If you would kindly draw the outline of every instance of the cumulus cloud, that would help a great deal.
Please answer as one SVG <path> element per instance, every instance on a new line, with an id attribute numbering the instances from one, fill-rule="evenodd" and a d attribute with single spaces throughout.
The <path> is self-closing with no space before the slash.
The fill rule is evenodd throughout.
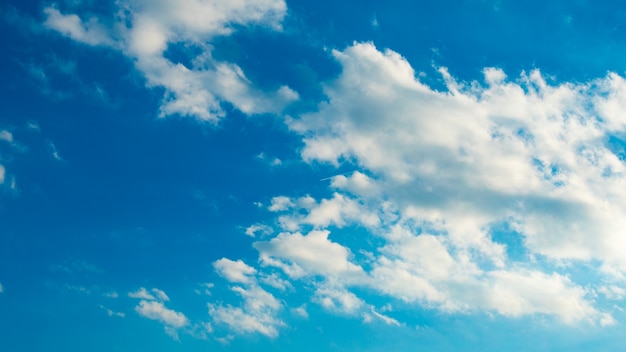
<path id="1" fill-rule="evenodd" d="M 135 311 L 142 316 L 152 320 L 156 320 L 166 325 L 166 327 L 179 328 L 186 326 L 189 322 L 189 321 L 185 315 L 179 312 L 166 308 L 162 302 L 141 300 L 135 308 Z"/>
<path id="2" fill-rule="evenodd" d="M 558 316 L 568 323 L 588 319 L 604 323 L 611 319 L 593 307 L 592 295 L 565 276 L 541 269 L 518 269 L 507 255 L 507 244 L 494 241 L 491 234 L 503 223 L 518 233 L 530 256 L 539 256 L 556 261 L 598 261 L 619 271 L 626 271 L 626 248 L 620 239 L 624 233 L 626 208 L 626 173 L 623 150 L 626 121 L 623 114 L 626 81 L 615 73 L 589 83 L 550 84 L 537 69 L 511 81 L 500 69 L 488 68 L 484 71 L 485 82 L 457 82 L 446 69 L 439 69 L 447 91 L 438 91 L 420 82 L 409 62 L 392 50 L 380 51 L 369 43 L 356 43 L 344 50 L 332 53 L 344 69 L 338 78 L 326 85 L 327 102 L 320 103 L 318 111 L 286 119 L 290 128 L 303 137 L 302 159 L 309 162 L 354 163 L 362 171 L 330 178 L 334 196 L 294 212 L 294 199 L 283 196 L 272 210 L 293 212 L 279 217 L 279 225 L 290 232 L 306 223 L 320 229 L 357 224 L 369 229 L 371 234 L 384 239 L 385 245 L 373 249 L 367 285 L 394 297 L 449 311 L 487 310 L 510 316 L 539 313 Z M 346 250 L 321 264 L 313 260 L 319 253 L 299 234 L 282 233 L 268 242 L 255 242 L 262 263 L 294 272 L 334 275 L 328 263 L 345 263 L 347 248 L 335 243 Z M 314 232 L 315 243 L 329 245 L 328 232 Z M 330 295 L 326 300 L 317 299 L 331 305 Z"/>
<path id="3" fill-rule="evenodd" d="M 269 292 L 262 288 L 259 284 L 258 274 L 257 270 L 240 260 L 234 261 L 223 258 L 213 263 L 213 265 L 217 273 L 231 283 L 243 284 L 240 286 L 232 286 L 231 290 L 242 298 L 242 304 L 238 306 L 209 303 L 209 313 L 215 323 L 226 327 L 231 331 L 241 334 L 258 333 L 273 338 L 278 336 L 278 328 L 286 324 L 277 316 L 283 307 L 282 303 Z M 287 281 L 282 279 L 276 274 L 261 276 L 261 281 L 274 287 L 284 290 L 292 285 Z"/>
<path id="4" fill-rule="evenodd" d="M 350 261 L 350 251 L 345 247 L 328 239 L 329 231 L 314 230 L 305 235 L 298 233 L 290 233 L 284 232 L 267 242 L 255 242 L 254 247 L 259 251 L 261 260 L 265 265 L 276 266 L 285 270 L 286 274 L 292 277 L 300 277 L 305 273 L 309 275 L 322 275 L 328 277 L 342 278 L 346 280 L 360 280 L 364 274 L 362 268 Z"/>
<path id="5" fill-rule="evenodd" d="M 279 87 L 274 91 L 269 93 L 255 88 L 237 64 L 217 61 L 211 57 L 211 42 L 214 37 L 228 35 L 238 26 L 260 25 L 275 30 L 281 30 L 281 22 L 287 10 L 284 0 L 207 1 L 196 0 L 174 1 L 170 0 L 148 1 L 148 0 L 118 2 L 118 13 L 105 21 L 94 17 L 86 21 L 77 14 L 63 14 L 54 6 L 45 8 L 45 26 L 77 41 L 91 45 L 104 45 L 120 51 L 133 60 L 146 81 L 147 87 L 161 87 L 165 89 L 160 111 L 161 116 L 177 114 L 214 122 L 226 114 L 221 105 L 224 100 L 244 113 L 251 114 L 278 112 L 288 103 L 298 99 L 298 94 L 286 86 Z M 173 45 L 195 49 L 188 51 L 190 62 L 186 64 L 174 62 L 167 57 L 166 50 Z M 107 27 L 102 27 L 103 22 L 112 23 Z"/>
<path id="6" fill-rule="evenodd" d="M 256 269 L 246 264 L 241 260 L 233 261 L 227 258 L 223 258 L 219 260 L 214 262 L 213 265 L 216 271 L 219 275 L 223 277 L 230 282 L 237 283 L 252 283 L 257 279 L 253 276 L 256 274 Z"/>
<path id="7" fill-rule="evenodd" d="M 239 333 L 259 333 L 269 337 L 278 337 L 278 327 L 285 325 L 277 316 L 278 311 L 282 308 L 282 304 L 271 294 L 258 286 L 253 286 L 246 288 L 236 286 L 231 289 L 243 298 L 243 305 L 239 307 L 209 304 L 209 313 L 215 322 L 227 326 L 233 331 Z"/>
<path id="8" fill-rule="evenodd" d="M 348 159 L 375 176 L 374 186 L 357 187 L 345 178 L 337 178 L 333 186 L 363 197 L 371 196 L 371 189 L 384 189 L 384 194 L 406 216 L 436 225 L 448 232 L 455 245 L 475 247 L 495 258 L 501 251 L 488 240 L 485 230 L 497 222 L 508 222 L 523 234 L 526 246 L 534 252 L 555 259 L 597 259 L 626 269 L 625 248 L 620 240 L 624 230 L 626 169 L 621 156 L 613 152 L 609 140 L 620 140 L 626 121 L 620 113 L 626 90 L 626 81 L 616 73 L 584 85 L 568 83 L 550 85 L 538 70 L 524 74 L 514 81 L 509 81 L 501 70 L 493 68 L 485 69 L 485 86 L 477 82 L 459 83 L 444 69 L 439 70 L 449 89 L 444 92 L 437 91 L 418 81 L 410 64 L 398 54 L 389 50 L 381 52 L 370 43 L 356 44 L 333 54 L 343 67 L 343 73 L 325 89 L 330 101 L 320 105 L 319 111 L 288 120 L 291 128 L 303 136 L 305 147 L 301 154 L 305 160 L 335 163 Z"/>
<path id="9" fill-rule="evenodd" d="M 128 293 L 129 298 L 133 298 L 145 300 L 156 300 L 156 299 L 153 295 L 148 292 L 148 290 L 143 287 L 142 286 L 139 290 L 132 292 Z"/>
<path id="10" fill-rule="evenodd" d="M 80 17 L 74 14 L 62 14 L 56 7 L 48 7 L 43 10 L 46 17 L 44 24 L 47 28 L 55 30 L 66 36 L 83 43 L 91 45 L 109 45 L 113 43 L 109 37 L 106 28 L 99 23 L 97 18 L 91 18 L 87 21 L 83 21 Z"/>

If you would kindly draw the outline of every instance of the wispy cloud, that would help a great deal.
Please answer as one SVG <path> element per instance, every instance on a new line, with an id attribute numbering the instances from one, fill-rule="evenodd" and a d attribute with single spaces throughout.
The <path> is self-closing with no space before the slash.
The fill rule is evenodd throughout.
<path id="1" fill-rule="evenodd" d="M 298 94 L 286 86 L 279 87 L 271 93 L 256 89 L 237 64 L 216 61 L 212 56 L 210 43 L 212 38 L 231 34 L 236 26 L 261 25 L 277 30 L 281 29 L 281 22 L 286 13 L 286 3 L 282 0 L 251 0 L 222 3 L 191 0 L 187 1 L 157 1 L 119 2 L 121 17 L 107 20 L 116 23 L 107 27 L 101 24 L 106 21 L 93 17 L 85 21 L 77 14 L 63 14 L 54 5 L 43 9 L 46 16 L 45 26 L 79 42 L 90 45 L 106 46 L 120 51 L 135 61 L 136 67 L 146 80 L 149 87 L 164 87 L 165 91 L 160 110 L 160 116 L 175 115 L 191 116 L 207 121 L 215 122 L 226 114 L 221 106 L 223 101 L 228 102 L 246 114 L 278 112 L 287 104 L 298 99 Z M 192 56 L 188 66 L 169 60 L 165 54 L 168 46 L 181 43 L 201 49 L 201 54 Z"/>

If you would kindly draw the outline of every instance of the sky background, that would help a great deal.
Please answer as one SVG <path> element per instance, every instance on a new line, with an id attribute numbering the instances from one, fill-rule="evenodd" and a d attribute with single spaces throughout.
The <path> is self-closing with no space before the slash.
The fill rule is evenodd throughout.
<path id="1" fill-rule="evenodd" d="M 8 351 L 244 351 L 501 351 L 613 351 L 626 349 L 626 240 L 626 7 L 618 1 L 451 1 L 117 0 L 8 1 L 0 3 L 0 68 L 3 79 L 0 102 L 0 349 Z"/>

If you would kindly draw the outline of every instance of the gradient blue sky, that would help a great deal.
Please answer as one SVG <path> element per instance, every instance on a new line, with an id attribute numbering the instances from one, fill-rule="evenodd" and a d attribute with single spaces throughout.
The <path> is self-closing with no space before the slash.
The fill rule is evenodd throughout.
<path id="1" fill-rule="evenodd" d="M 8 351 L 416 351 L 612 351 L 625 349 L 626 244 L 626 6 L 616 1 L 347 1 L 221 0 L 8 1 L 0 5 L 2 91 L 0 101 L 0 349 Z"/>

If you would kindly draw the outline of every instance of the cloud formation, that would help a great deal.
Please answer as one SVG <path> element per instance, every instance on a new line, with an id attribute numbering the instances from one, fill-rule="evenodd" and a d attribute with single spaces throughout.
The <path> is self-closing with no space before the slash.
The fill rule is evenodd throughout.
<path id="1" fill-rule="evenodd" d="M 624 288 L 596 283 L 592 287 L 581 285 L 560 266 L 581 264 L 592 265 L 601 279 L 610 273 L 618 280 L 626 270 L 626 248 L 621 240 L 626 228 L 626 177 L 623 144 L 626 121 L 623 115 L 626 81 L 614 73 L 588 83 L 551 83 L 537 70 L 522 75 L 510 81 L 501 69 L 485 68 L 483 82 L 457 82 L 444 67 L 438 70 L 447 89 L 438 91 L 420 82 L 407 60 L 391 50 L 380 51 L 370 43 L 357 43 L 333 54 L 344 70 L 336 79 L 326 84 L 325 92 L 328 98 L 315 112 L 287 118 L 287 125 L 303 139 L 302 159 L 310 163 L 353 164 L 360 170 L 330 178 L 331 198 L 275 196 L 267 210 L 276 214 L 275 237 L 254 243 L 262 267 L 276 267 L 295 280 L 313 281 L 311 300 L 331 312 L 379 318 L 388 323 L 399 322 L 381 314 L 352 291 L 364 287 L 394 299 L 449 313 L 489 312 L 512 317 L 538 314 L 553 316 L 566 323 L 614 324 L 613 316 L 596 306 L 597 291 L 608 297 L 621 297 Z M 496 239 L 499 232 L 510 232 L 525 250 L 521 258 L 510 257 L 509 244 Z M 345 242 L 345 228 L 363 228 L 373 241 Z"/>
<path id="2" fill-rule="evenodd" d="M 242 334 L 251 333 L 258 333 L 273 338 L 278 336 L 278 328 L 286 324 L 278 316 L 283 307 L 282 303 L 269 292 L 260 286 L 257 279 L 257 270 L 240 260 L 234 261 L 223 258 L 213 263 L 218 274 L 231 283 L 238 284 L 229 288 L 243 299 L 241 306 L 237 306 L 209 303 L 209 314 L 215 323 L 226 327 L 231 331 Z M 289 285 L 287 281 L 282 280 L 278 282 L 284 286 Z"/>
<path id="3" fill-rule="evenodd" d="M 128 293 L 128 297 L 140 300 L 135 310 L 139 315 L 151 320 L 155 320 L 163 324 L 166 333 L 178 341 L 178 331 L 183 328 L 190 326 L 190 321 L 184 314 L 166 307 L 164 303 L 170 300 L 165 292 L 157 288 L 152 288 L 151 293 L 142 286 L 139 290 Z M 123 313 L 117 313 L 105 308 L 110 316 L 115 315 L 123 317 Z M 188 333 L 193 333 L 193 327 L 191 327 Z"/>
<path id="4" fill-rule="evenodd" d="M 237 26 L 263 26 L 273 30 L 281 30 L 281 22 L 287 10 L 284 0 L 248 0 L 231 2 L 190 0 L 180 1 L 162 0 L 156 1 L 130 0 L 118 2 L 118 12 L 109 18 L 92 17 L 86 20 L 78 14 L 64 14 L 53 5 L 43 9 L 46 16 L 44 26 L 76 41 L 88 45 L 108 47 L 120 51 L 135 63 L 137 70 L 145 77 L 147 87 L 161 87 L 165 89 L 160 110 L 160 116 L 175 115 L 191 116 L 203 120 L 214 122 L 226 115 L 221 104 L 227 102 L 246 114 L 273 113 L 281 111 L 286 104 L 298 99 L 298 94 L 286 86 L 279 87 L 273 92 L 266 92 L 255 88 L 237 64 L 218 61 L 212 58 L 212 38 L 231 34 Z M 180 47 L 189 57 L 186 64 L 174 61 L 168 56 L 167 49 L 173 46 Z"/>
<path id="5" fill-rule="evenodd" d="M 290 128 L 302 135 L 305 145 L 301 157 L 310 162 L 354 162 L 372 177 L 339 177 L 333 180 L 333 186 L 362 198 L 371 198 L 372 189 L 381 189 L 403 216 L 447 232 L 456 246 L 476 248 L 498 262 L 502 251 L 489 240 L 487 230 L 496 223 L 506 222 L 523 235 L 525 245 L 534 253 L 555 259 L 599 260 L 608 265 L 626 269 L 626 248 L 620 239 L 624 232 L 626 207 L 624 153 L 619 151 L 626 122 L 623 113 L 626 83 L 622 77 L 615 74 L 584 84 L 565 83 L 550 85 L 537 69 L 511 82 L 500 69 L 490 68 L 484 70 L 486 84 L 456 82 L 445 69 L 440 69 L 448 91 L 437 91 L 418 81 L 409 63 L 398 54 L 389 50 L 380 52 L 370 43 L 361 43 L 333 53 L 343 68 L 343 73 L 326 87 L 329 102 L 320 104 L 319 111 L 289 120 Z"/>

